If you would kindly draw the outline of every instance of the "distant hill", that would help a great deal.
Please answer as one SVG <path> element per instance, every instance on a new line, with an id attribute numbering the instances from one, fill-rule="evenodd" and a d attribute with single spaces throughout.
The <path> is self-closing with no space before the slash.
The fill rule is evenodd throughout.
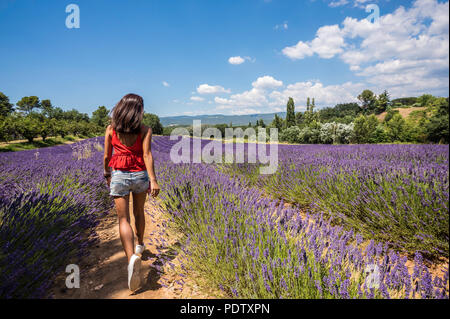
<path id="1" fill-rule="evenodd" d="M 160 117 L 160 121 L 163 126 L 191 125 L 192 125 L 194 120 L 201 120 L 202 124 L 208 124 L 212 125 L 219 124 L 228 124 L 232 122 L 233 126 L 247 125 L 250 121 L 253 125 L 258 120 L 262 119 L 265 124 L 270 124 L 274 118 L 276 114 L 281 117 L 285 118 L 287 112 L 280 112 L 276 113 L 253 114 L 245 115 L 224 115 L 220 114 L 214 115 L 183 116 L 178 116 Z"/>

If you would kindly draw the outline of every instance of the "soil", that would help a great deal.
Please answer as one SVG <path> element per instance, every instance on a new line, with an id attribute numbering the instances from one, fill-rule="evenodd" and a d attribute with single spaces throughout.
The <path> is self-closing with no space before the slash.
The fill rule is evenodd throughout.
<path id="1" fill-rule="evenodd" d="M 163 213 L 154 202 L 147 201 L 145 205 L 146 223 L 144 242 L 147 248 L 142 255 L 142 267 L 141 271 L 143 279 L 141 288 L 134 293 L 129 290 L 127 284 L 127 260 L 119 237 L 118 220 L 114 209 L 102 219 L 96 230 L 99 238 L 99 242 L 86 257 L 82 258 L 80 265 L 80 288 L 68 289 L 65 284 L 67 274 L 63 273 L 56 279 L 53 291 L 53 297 L 59 299 L 157 299 L 194 298 L 199 299 L 212 298 L 213 293 L 201 290 L 196 284 L 194 273 L 191 278 L 178 273 L 176 269 L 180 262 L 178 256 L 174 256 L 172 249 L 170 262 L 175 265 L 175 271 L 168 267 L 158 268 L 163 264 L 163 260 L 169 256 L 158 246 L 150 243 L 151 238 L 159 240 L 163 239 L 170 245 L 176 244 L 176 236 L 166 234 L 161 239 L 161 234 L 163 230 L 161 225 L 164 220 Z M 134 220 L 132 212 L 132 203 L 130 200 L 130 211 L 131 225 L 135 231 Z"/>

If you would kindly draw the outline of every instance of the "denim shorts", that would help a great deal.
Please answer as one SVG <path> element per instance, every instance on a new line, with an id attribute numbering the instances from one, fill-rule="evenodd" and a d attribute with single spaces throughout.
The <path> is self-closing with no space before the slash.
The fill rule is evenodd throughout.
<path id="1" fill-rule="evenodd" d="M 149 189 L 149 177 L 147 171 L 131 172 L 125 171 L 115 170 L 111 172 L 110 196 L 117 196 L 121 197 L 124 196 L 129 195 L 130 192 L 137 193 L 141 193 Z"/>

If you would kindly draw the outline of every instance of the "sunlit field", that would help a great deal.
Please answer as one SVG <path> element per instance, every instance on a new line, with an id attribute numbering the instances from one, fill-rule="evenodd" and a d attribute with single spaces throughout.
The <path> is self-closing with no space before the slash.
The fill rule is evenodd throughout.
<path id="1" fill-rule="evenodd" d="M 279 168 L 273 175 L 260 175 L 258 163 L 236 164 L 174 164 L 168 155 L 175 142 L 166 137 L 154 136 L 152 149 L 156 162 L 157 175 L 162 191 L 158 204 L 168 217 L 167 227 L 182 234 L 177 248 L 183 262 L 177 272 L 186 273 L 192 270 L 201 275 L 203 284 L 218 289 L 221 297 L 236 298 L 448 298 L 449 145 L 279 145 Z M 63 272 L 68 262 L 85 256 L 96 240 L 95 228 L 100 217 L 113 208 L 102 174 L 103 138 L 95 138 L 72 144 L 39 149 L 0 154 L 0 298 L 51 297 L 49 290 L 57 274 Z M 380 285 L 375 287 L 368 285 L 368 279 L 374 266 L 379 269 Z M 203 147 L 212 141 L 202 140 Z"/>

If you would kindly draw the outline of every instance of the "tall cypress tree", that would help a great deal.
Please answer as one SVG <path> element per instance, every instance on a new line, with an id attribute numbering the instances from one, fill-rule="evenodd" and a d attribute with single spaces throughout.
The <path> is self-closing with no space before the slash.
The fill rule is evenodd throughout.
<path id="1" fill-rule="evenodd" d="M 286 127 L 288 128 L 295 125 L 295 108 L 294 101 L 290 96 L 289 99 L 287 103 L 287 107 L 286 122 Z"/>

